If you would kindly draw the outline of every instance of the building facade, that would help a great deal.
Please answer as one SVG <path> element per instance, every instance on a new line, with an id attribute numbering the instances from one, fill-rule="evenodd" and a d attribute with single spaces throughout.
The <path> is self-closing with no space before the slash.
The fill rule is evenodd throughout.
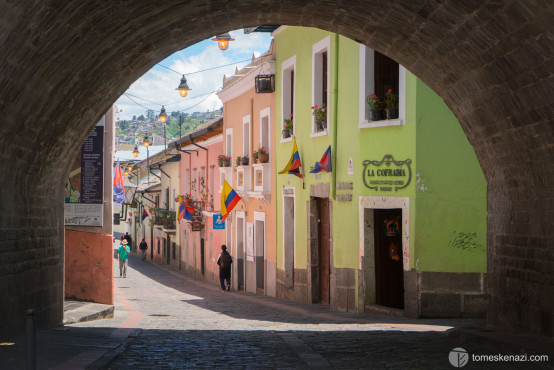
<path id="1" fill-rule="evenodd" d="M 253 58 L 251 63 L 230 77 L 224 78 L 222 90 L 217 94 L 223 103 L 224 139 L 222 154 L 232 159 L 230 165 L 219 167 L 219 184 L 223 187 L 223 180 L 227 181 L 239 195 L 241 199 L 225 222 L 225 242 L 235 260 L 232 273 L 232 285 L 235 289 L 272 296 L 276 296 L 276 263 L 277 259 L 275 245 L 276 216 L 275 183 L 275 114 L 274 71 L 275 52 L 273 42 L 269 50 L 258 58 Z"/>
<path id="2" fill-rule="evenodd" d="M 277 215 L 277 296 L 305 302 L 323 302 L 335 309 L 360 312 L 379 310 L 400 310 L 407 316 L 455 317 L 460 316 L 481 317 L 485 312 L 486 230 L 486 183 L 473 150 L 456 119 L 441 99 L 417 78 L 394 61 L 379 53 L 342 36 L 316 29 L 281 26 L 274 34 L 276 46 L 276 103 L 277 171 L 288 163 L 296 141 L 304 178 L 288 174 L 278 175 L 276 181 Z M 369 94 L 376 94 L 382 101 L 390 89 L 398 98 L 398 116 L 389 119 L 373 116 L 366 101 Z M 332 172 L 309 173 L 330 149 Z M 318 123 L 312 109 L 325 106 L 326 122 Z M 294 124 L 291 138 L 282 132 L 286 119 L 292 118 Z"/>

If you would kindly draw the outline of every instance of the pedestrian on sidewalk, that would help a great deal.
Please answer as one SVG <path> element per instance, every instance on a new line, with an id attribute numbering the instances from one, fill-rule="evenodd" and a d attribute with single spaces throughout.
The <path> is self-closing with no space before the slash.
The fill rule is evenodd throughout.
<path id="1" fill-rule="evenodd" d="M 221 287 L 223 291 L 230 291 L 231 267 L 233 261 L 231 255 L 227 251 L 226 244 L 221 246 L 222 251 L 217 260 L 217 264 L 219 265 L 219 274 Z M 225 280 L 227 284 L 227 287 L 225 287 Z"/>
<path id="2" fill-rule="evenodd" d="M 124 239 L 119 247 L 118 254 L 120 277 L 126 278 L 126 272 L 127 268 L 128 256 L 130 252 L 128 245 L 128 243 L 126 239 Z"/>
<path id="3" fill-rule="evenodd" d="M 139 245 L 139 249 L 141 250 L 141 255 L 143 263 L 146 259 L 147 252 L 146 254 L 146 252 L 148 248 L 147 242 L 146 244 L 145 239 L 144 237 Z"/>

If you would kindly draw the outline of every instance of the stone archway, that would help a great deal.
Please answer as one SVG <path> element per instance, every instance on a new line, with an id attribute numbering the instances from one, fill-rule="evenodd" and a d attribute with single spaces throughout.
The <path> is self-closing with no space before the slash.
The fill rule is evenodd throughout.
<path id="1" fill-rule="evenodd" d="M 63 245 L 63 181 L 73 154 L 97 120 L 130 84 L 157 62 L 171 53 L 218 33 L 247 26 L 269 23 L 319 27 L 358 40 L 400 62 L 419 77 L 442 97 L 458 118 L 476 152 L 488 183 L 488 253 L 489 323 L 505 328 L 554 335 L 554 263 L 553 190 L 554 134 L 552 52 L 554 7 L 538 0 L 519 2 L 444 1 L 420 3 L 404 0 L 383 4 L 367 1 L 308 0 L 302 1 L 205 0 L 109 2 L 94 0 L 36 2 L 28 0 L 8 1 L 0 1 L 0 142 L 3 173 L 0 196 L 0 290 L 2 294 L 0 328 L 2 332 L 22 328 L 25 308 L 40 307 L 41 326 L 58 324 L 62 319 Z"/>

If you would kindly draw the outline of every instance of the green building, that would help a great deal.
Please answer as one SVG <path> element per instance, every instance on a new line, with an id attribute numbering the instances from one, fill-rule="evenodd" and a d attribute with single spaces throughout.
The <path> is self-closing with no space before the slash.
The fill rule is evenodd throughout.
<path id="1" fill-rule="evenodd" d="M 277 176 L 277 297 L 312 303 L 323 302 L 335 309 L 358 312 L 393 311 L 412 317 L 480 317 L 485 315 L 486 232 L 486 183 L 475 154 L 456 118 L 440 98 L 416 77 L 388 57 L 342 36 L 317 29 L 285 26 L 274 31 L 276 47 L 276 161 L 278 171 L 286 167 L 296 140 L 303 178 L 284 173 Z M 373 116 L 365 97 L 373 93 L 382 99 L 389 90 L 398 96 L 398 117 L 385 119 Z M 309 173 L 331 147 L 332 172 Z M 312 114 L 314 106 L 325 107 L 326 121 L 319 124 Z M 284 121 L 293 116 L 292 137 L 287 137 Z"/>

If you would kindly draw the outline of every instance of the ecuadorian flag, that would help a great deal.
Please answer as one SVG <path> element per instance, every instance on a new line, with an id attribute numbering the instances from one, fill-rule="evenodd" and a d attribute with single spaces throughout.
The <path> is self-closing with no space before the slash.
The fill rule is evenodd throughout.
<path id="1" fill-rule="evenodd" d="M 300 178 L 303 178 L 303 176 L 300 172 L 301 163 L 297 146 L 296 141 L 294 137 L 293 151 L 290 159 L 286 166 L 283 170 L 278 173 L 281 174 L 286 174 L 284 173 L 292 174 Z"/>
<path id="2" fill-rule="evenodd" d="M 220 209 L 222 217 L 221 220 L 224 222 L 231 211 L 235 206 L 241 198 L 227 182 L 225 179 L 224 181 L 221 193 L 221 202 Z"/>

